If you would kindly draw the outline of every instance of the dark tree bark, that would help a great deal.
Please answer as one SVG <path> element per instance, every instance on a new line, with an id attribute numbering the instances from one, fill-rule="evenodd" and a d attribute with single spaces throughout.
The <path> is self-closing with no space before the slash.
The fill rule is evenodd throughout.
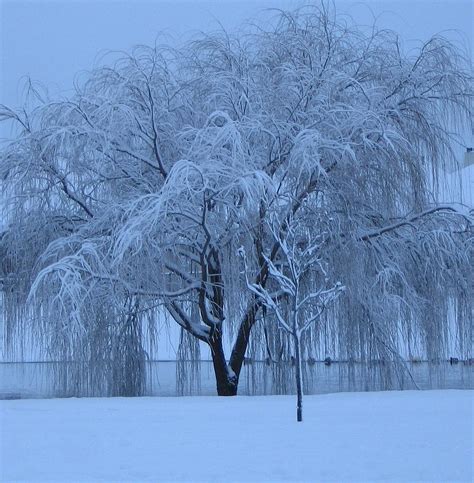
<path id="1" fill-rule="evenodd" d="M 259 304 L 254 304 L 247 313 L 239 328 L 230 359 L 230 366 L 236 377 L 238 382 L 250 337 L 251 331 L 256 319 L 256 315 L 259 308 Z"/>
<path id="2" fill-rule="evenodd" d="M 216 381 L 217 394 L 220 396 L 233 396 L 237 395 L 238 381 L 238 377 L 227 363 L 222 344 L 222 336 L 220 331 L 215 331 L 209 343 L 211 350 L 212 358 Z"/>

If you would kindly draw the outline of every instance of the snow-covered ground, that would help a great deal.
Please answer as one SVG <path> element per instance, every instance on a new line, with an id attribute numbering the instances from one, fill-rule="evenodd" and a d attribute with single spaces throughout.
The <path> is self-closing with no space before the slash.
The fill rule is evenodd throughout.
<path id="1" fill-rule="evenodd" d="M 103 398 L 0 401 L 0 481 L 191 481 L 245 482 L 250 481 L 411 481 L 473 481 L 473 412 L 474 390 L 416 391 L 341 394 L 306 396 L 304 403 L 304 423 L 295 423 L 295 400 L 290 396 L 218 398 L 214 397 L 163 398 Z"/>

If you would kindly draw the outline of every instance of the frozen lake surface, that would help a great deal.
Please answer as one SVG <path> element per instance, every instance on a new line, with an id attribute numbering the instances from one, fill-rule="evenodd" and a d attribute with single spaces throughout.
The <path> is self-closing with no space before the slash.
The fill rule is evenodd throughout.
<path id="1" fill-rule="evenodd" d="M 86 482 L 103 481 L 271 482 L 288 481 L 312 482 L 319 481 L 357 482 L 378 481 L 411 482 L 471 482 L 473 477 L 473 391 L 420 391 L 353 393 L 307 396 L 304 400 L 304 422 L 295 423 L 295 396 L 240 397 L 230 398 L 206 397 L 151 398 L 91 398 L 0 401 L 0 481 L 63 481 Z"/>
<path id="2" fill-rule="evenodd" d="M 100 386 L 87 391 L 82 390 L 65 393 L 63 389 L 55 383 L 55 371 L 60 363 L 42 362 L 44 363 L 0 363 L 0 399 L 81 396 L 107 396 Z M 305 364 L 305 393 L 314 394 L 385 389 L 376 378 L 378 367 L 373 368 L 373 379 L 368 379 L 365 373 L 367 366 L 362 364 L 355 364 L 351 369 L 347 363 L 333 363 L 327 367 L 322 361 L 313 365 Z M 216 395 L 214 373 L 211 361 L 201 361 L 198 375 L 190 376 L 181 387 L 177 387 L 176 361 L 147 362 L 147 382 L 144 396 L 208 395 Z M 411 363 L 407 366 L 420 389 L 474 389 L 474 365 L 469 366 L 460 362 L 454 365 L 447 363 L 432 365 L 425 363 Z M 269 366 L 262 362 L 257 362 L 244 366 L 240 378 L 239 395 L 261 395 L 294 394 L 294 385 L 292 373 L 287 370 L 285 378 L 283 367 L 274 364 Z M 402 378 L 393 377 L 389 389 L 411 389 L 415 387 L 409 376 L 405 373 Z"/>

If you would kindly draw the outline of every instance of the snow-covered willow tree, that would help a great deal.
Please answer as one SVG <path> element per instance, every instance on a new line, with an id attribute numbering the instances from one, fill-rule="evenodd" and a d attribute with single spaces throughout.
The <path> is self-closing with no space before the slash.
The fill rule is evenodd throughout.
<path id="1" fill-rule="evenodd" d="M 407 53 L 397 35 L 392 31 L 359 28 L 323 6 L 278 13 L 262 27 L 248 26 L 233 34 L 222 32 L 203 34 L 179 48 L 165 46 L 141 47 L 90 73 L 69 99 L 51 100 L 36 93 L 34 106 L 18 110 L 2 107 L 0 117 L 17 124 L 19 134 L 1 149 L 1 173 L 7 225 L 1 237 L 3 309 L 9 343 L 19 339 L 26 324 L 35 329 L 35 343 L 55 356 L 72 360 L 79 358 L 98 361 L 90 378 L 104 373 L 104 366 L 121 369 L 107 372 L 112 394 L 117 392 L 117 380 L 132 377 L 141 388 L 145 339 L 153 338 L 157 324 L 175 321 L 189 337 L 205 342 L 211 350 L 219 395 L 235 395 L 246 349 L 274 351 L 283 340 L 260 296 L 248 289 L 247 280 L 264 290 L 269 282 L 269 262 L 281 265 L 281 247 L 268 228 L 269 216 L 277 216 L 282 238 L 300 209 L 314 214 L 309 235 L 316 240 L 330 280 L 338 281 L 347 288 L 302 342 L 308 355 L 324 330 L 331 333 L 336 355 L 351 360 L 397 360 L 401 344 L 410 343 L 432 360 L 444 357 L 452 335 L 463 358 L 472 356 L 472 300 L 473 278 L 472 208 L 453 204 L 439 206 L 435 194 L 444 170 L 453 160 L 453 144 L 466 126 L 472 125 L 474 77 L 459 48 L 439 35 L 422 44 L 418 51 Z M 249 274 L 236 252 L 244 246 Z M 283 311 L 288 298 L 276 296 L 275 301 Z M 251 334 L 267 333 L 266 342 L 251 338 Z M 225 354 L 226 340 L 231 344 L 231 354 Z M 200 345 L 185 343 L 195 351 Z"/>

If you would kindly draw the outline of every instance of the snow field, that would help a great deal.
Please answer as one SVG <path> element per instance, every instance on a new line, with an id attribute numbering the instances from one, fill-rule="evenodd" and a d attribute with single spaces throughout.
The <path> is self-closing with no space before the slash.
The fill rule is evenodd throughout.
<path id="1" fill-rule="evenodd" d="M 295 422 L 295 398 L 290 396 L 244 397 L 225 398 L 211 397 L 161 398 L 101 398 L 0 401 L 0 481 L 134 481 L 242 482 L 253 481 L 340 481 L 411 481 L 450 482 L 473 481 L 473 411 L 474 391 L 458 390 L 363 393 L 344 393 L 304 397 L 304 423 Z"/>

